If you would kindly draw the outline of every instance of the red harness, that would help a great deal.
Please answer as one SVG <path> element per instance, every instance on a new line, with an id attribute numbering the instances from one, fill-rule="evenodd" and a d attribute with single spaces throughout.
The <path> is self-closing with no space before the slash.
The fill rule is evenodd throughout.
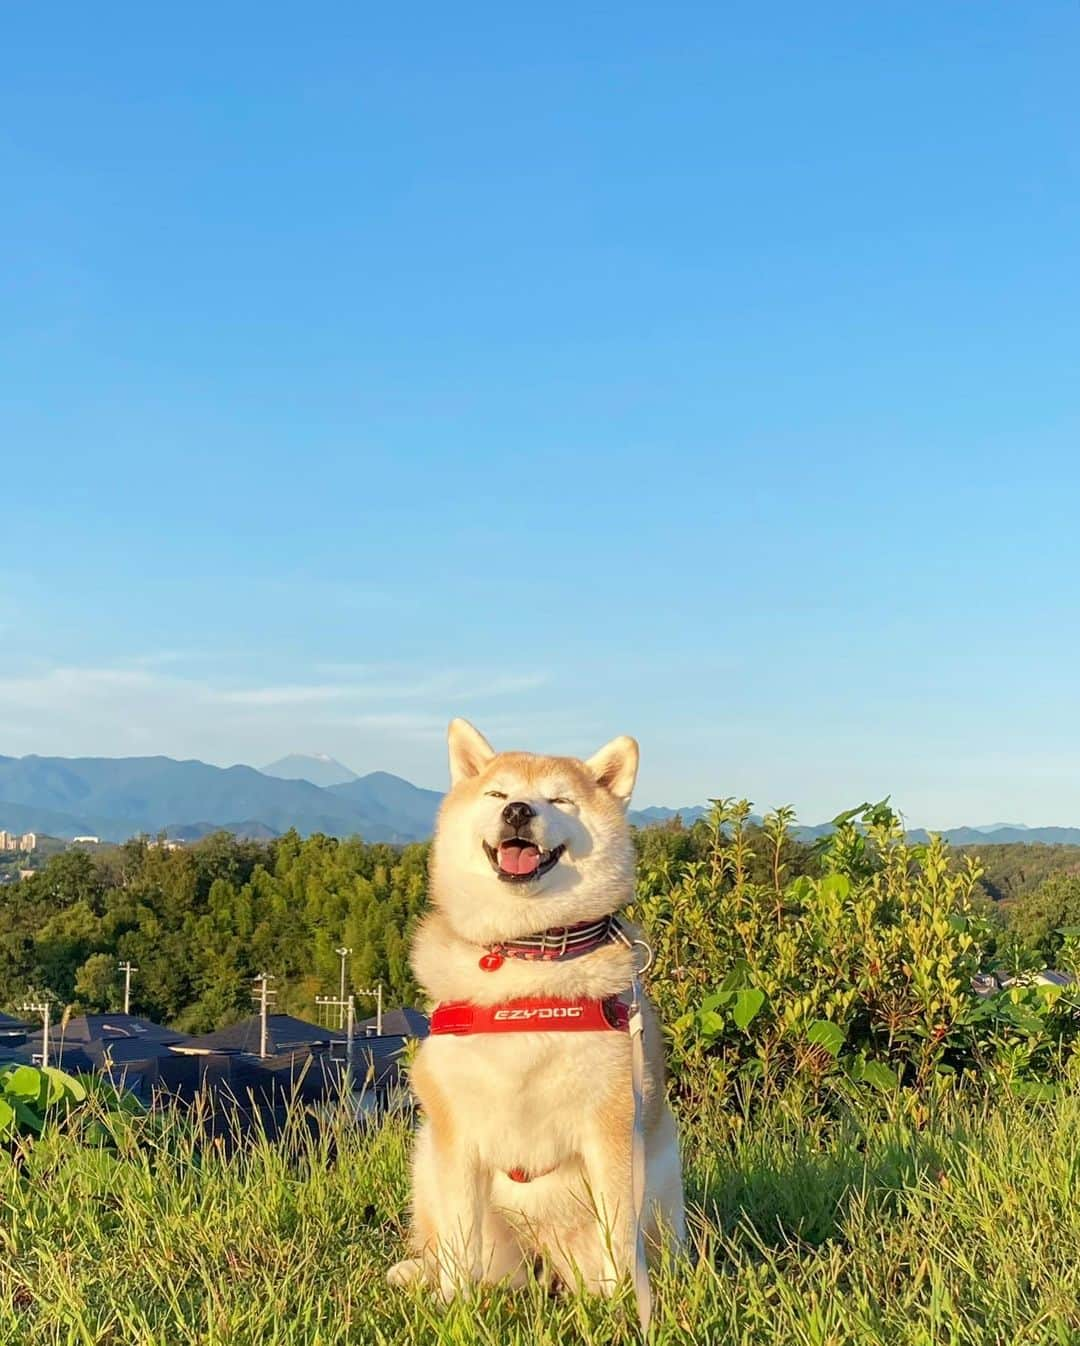
<path id="1" fill-rule="evenodd" d="M 430 1034 L 467 1035 L 483 1033 L 550 1031 L 567 1032 L 598 1031 L 628 1031 L 628 1007 L 616 997 L 605 999 L 526 998 L 511 1000 L 491 1006 L 478 1006 L 462 1001 L 440 1003 L 431 1013 Z"/>
<path id="2" fill-rule="evenodd" d="M 465 1035 L 510 1032 L 544 1032 L 628 1031 L 629 1011 L 627 1005 L 616 997 L 602 999 L 523 998 L 488 1006 L 476 1006 L 464 1001 L 444 1002 L 435 1007 L 430 1018 L 430 1034 L 435 1035 Z M 507 1171 L 507 1176 L 517 1183 L 527 1183 L 554 1170 L 531 1174 L 518 1166 Z"/>

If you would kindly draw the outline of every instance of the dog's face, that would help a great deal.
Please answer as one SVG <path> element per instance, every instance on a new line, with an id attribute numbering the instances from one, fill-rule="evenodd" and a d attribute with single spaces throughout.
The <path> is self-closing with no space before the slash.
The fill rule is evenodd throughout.
<path id="1" fill-rule="evenodd" d="M 452 722 L 449 733 L 451 788 L 442 805 L 432 853 L 432 897 L 460 935 L 477 943 L 493 942 L 607 914 L 630 899 L 633 881 L 633 849 L 625 813 L 637 772 L 638 750 L 634 739 L 616 738 L 587 761 L 517 752 L 496 754 L 481 734 L 463 719 Z"/>

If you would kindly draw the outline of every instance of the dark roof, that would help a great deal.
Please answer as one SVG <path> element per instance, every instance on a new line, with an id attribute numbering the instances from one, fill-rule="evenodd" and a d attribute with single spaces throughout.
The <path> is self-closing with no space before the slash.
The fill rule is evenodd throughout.
<path id="1" fill-rule="evenodd" d="M 62 1038 L 65 1042 L 85 1044 L 97 1041 L 138 1040 L 147 1043 L 153 1042 L 170 1044 L 185 1041 L 186 1035 L 138 1016 L 117 1013 L 73 1016 L 66 1024 L 54 1024 L 50 1035 L 57 1041 Z"/>
<path id="2" fill-rule="evenodd" d="M 343 1033 L 284 1014 L 267 1015 L 267 1051 L 269 1055 L 284 1055 L 302 1048 L 328 1046 L 331 1042 L 344 1040 Z M 260 1016 L 256 1015 L 229 1026 L 198 1037 L 188 1039 L 177 1045 L 184 1051 L 234 1051 L 258 1055 L 261 1043 Z"/>
<path id="3" fill-rule="evenodd" d="M 99 1039 L 85 1045 L 85 1051 L 103 1065 L 107 1058 L 117 1065 L 148 1061 L 161 1057 L 173 1056 L 172 1044 L 152 1040 L 138 1039 Z"/>
<path id="4" fill-rule="evenodd" d="M 383 1012 L 382 1036 L 414 1037 L 425 1038 L 429 1032 L 427 1016 L 417 1009 L 409 1007 L 402 1007 Z M 377 1018 L 373 1017 L 359 1022 L 356 1026 L 356 1034 L 366 1036 L 375 1034 L 377 1026 Z"/>
<path id="5" fill-rule="evenodd" d="M 25 1022 L 8 1015 L 4 1013 L 0 1012 L 0 1033 L 4 1033 L 16 1031 L 25 1030 L 27 1026 Z"/>
<path id="6" fill-rule="evenodd" d="M 48 1065 L 62 1069 L 70 1074 L 89 1073 L 95 1071 L 100 1063 L 88 1050 L 86 1044 L 76 1043 L 66 1043 L 62 1047 L 59 1041 L 50 1035 L 49 1054 Z M 42 1034 L 37 1034 L 28 1039 L 24 1049 L 29 1052 L 39 1061 L 42 1053 Z"/>
<path id="7" fill-rule="evenodd" d="M 357 1038 L 354 1043 L 352 1058 L 353 1077 L 357 1087 L 361 1087 L 369 1080 L 380 1086 L 393 1082 L 398 1078 L 407 1038 L 400 1035 L 390 1036 L 385 1035 Z M 334 1048 L 335 1054 L 344 1059 L 344 1046 Z"/>

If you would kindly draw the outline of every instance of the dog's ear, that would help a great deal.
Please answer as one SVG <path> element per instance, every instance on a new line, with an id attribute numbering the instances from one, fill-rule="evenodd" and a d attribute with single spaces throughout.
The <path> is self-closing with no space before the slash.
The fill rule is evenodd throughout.
<path id="1" fill-rule="evenodd" d="M 586 761 L 585 765 L 599 785 L 610 792 L 625 808 L 629 802 L 636 778 L 639 760 L 638 744 L 632 737 L 619 736 L 608 743 Z"/>
<path id="2" fill-rule="evenodd" d="M 461 781 L 477 775 L 495 755 L 493 748 L 474 726 L 463 718 L 456 718 L 449 724 L 448 737 L 451 784 L 456 785 Z"/>

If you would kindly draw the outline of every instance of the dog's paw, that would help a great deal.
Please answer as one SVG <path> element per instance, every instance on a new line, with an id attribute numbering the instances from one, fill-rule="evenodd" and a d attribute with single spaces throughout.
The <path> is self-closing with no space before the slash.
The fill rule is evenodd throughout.
<path id="1" fill-rule="evenodd" d="M 419 1259 L 406 1259 L 395 1264 L 387 1272 L 386 1278 L 389 1285 L 396 1288 L 403 1288 L 422 1280 L 424 1276 L 423 1262 Z"/>

